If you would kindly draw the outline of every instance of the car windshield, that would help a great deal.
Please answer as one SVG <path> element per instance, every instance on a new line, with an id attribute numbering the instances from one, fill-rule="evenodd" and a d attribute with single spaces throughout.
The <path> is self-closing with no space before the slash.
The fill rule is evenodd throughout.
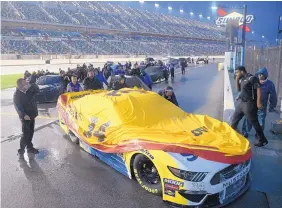
<path id="1" fill-rule="evenodd" d="M 60 83 L 62 81 L 62 77 L 58 76 L 43 76 L 39 78 L 36 83 L 38 85 L 50 85 Z"/>
<path id="2" fill-rule="evenodd" d="M 130 88 L 134 88 L 135 87 L 147 89 L 147 87 L 143 84 L 141 80 L 136 77 L 127 77 L 125 81 L 126 85 Z M 109 82 L 113 83 L 116 82 L 120 80 L 120 77 L 118 76 L 113 76 L 112 78 L 111 76 L 111 81 Z"/>

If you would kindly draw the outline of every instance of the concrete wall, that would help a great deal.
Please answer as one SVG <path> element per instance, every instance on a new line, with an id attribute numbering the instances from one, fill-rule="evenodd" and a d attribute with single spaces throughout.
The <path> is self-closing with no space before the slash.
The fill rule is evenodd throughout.
<path id="1" fill-rule="evenodd" d="M 234 99 L 231 85 L 231 81 L 230 79 L 228 70 L 225 67 L 224 69 L 224 106 L 223 117 L 223 121 L 230 123 L 232 118 L 232 116 L 235 110 Z"/>
<path id="2" fill-rule="evenodd" d="M 83 59 L 76 55 L 71 55 L 69 60 L 66 56 L 46 55 L 45 57 L 41 56 L 41 59 L 29 59 L 25 60 L 21 59 L 17 60 L 1 60 L 1 74 L 5 75 L 6 74 L 15 74 L 24 73 L 25 70 L 29 70 L 30 72 L 44 69 L 44 70 L 48 69 L 51 72 L 58 72 L 59 67 L 65 71 L 68 67 L 75 68 L 78 64 L 82 65 L 83 63 L 90 64 L 90 63 L 94 65 L 94 67 L 103 67 L 107 61 L 119 62 L 123 64 L 130 60 L 132 63 L 144 61 L 146 56 L 140 56 L 136 57 L 130 56 L 99 56 L 99 58 L 92 56 L 83 56 Z M 215 62 L 220 61 L 225 56 L 212 56 L 208 57 L 211 59 L 215 58 Z M 164 57 L 158 56 L 151 56 L 158 60 L 164 59 Z M 46 64 L 46 60 L 50 60 L 50 64 Z M 180 58 L 178 57 L 171 57 L 174 58 Z"/>

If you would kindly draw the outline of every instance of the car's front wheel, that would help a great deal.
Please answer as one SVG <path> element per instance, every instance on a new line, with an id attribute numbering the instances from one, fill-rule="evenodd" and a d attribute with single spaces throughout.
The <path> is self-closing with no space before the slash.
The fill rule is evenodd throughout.
<path id="1" fill-rule="evenodd" d="M 138 154 L 134 159 L 133 165 L 133 169 L 135 177 L 138 182 L 141 186 L 143 188 L 149 192 L 154 194 L 157 195 L 161 195 L 162 193 L 162 189 L 161 178 L 159 174 L 157 169 L 154 164 L 149 158 L 142 154 Z"/>

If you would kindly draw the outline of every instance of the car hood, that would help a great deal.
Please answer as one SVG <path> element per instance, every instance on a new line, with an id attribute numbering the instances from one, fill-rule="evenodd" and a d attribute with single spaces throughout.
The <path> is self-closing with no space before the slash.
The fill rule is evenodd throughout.
<path id="1" fill-rule="evenodd" d="M 230 127 L 227 123 L 219 121 L 206 115 L 199 115 L 189 114 L 165 99 L 154 92 L 141 90 L 136 90 L 127 88 L 117 91 L 103 91 L 68 93 L 60 96 L 58 103 L 58 109 L 61 114 L 71 114 L 76 113 L 77 119 L 72 116 L 65 116 L 65 123 L 69 124 L 70 129 L 91 146 L 104 152 L 109 152 L 114 153 L 135 151 L 141 149 L 163 150 L 169 152 L 193 154 L 208 160 L 226 163 L 241 163 L 251 157 L 250 142 Z M 96 103 L 95 108 L 91 108 L 91 103 Z"/>

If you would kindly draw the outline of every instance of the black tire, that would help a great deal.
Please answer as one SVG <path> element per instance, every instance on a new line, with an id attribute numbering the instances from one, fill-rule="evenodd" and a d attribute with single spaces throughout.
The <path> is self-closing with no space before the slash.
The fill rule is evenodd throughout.
<path id="1" fill-rule="evenodd" d="M 155 166 L 151 160 L 149 158 L 142 154 L 138 154 L 134 159 L 133 165 L 133 169 L 134 175 L 140 186 L 149 192 L 156 195 L 162 195 L 162 188 L 161 179 L 157 170 Z M 145 169 L 147 170 L 149 169 L 154 170 L 153 173 L 149 174 L 145 173 Z M 151 176 L 151 175 L 155 175 L 152 177 Z M 152 178 L 154 178 L 155 176 L 155 179 Z M 149 180 L 152 179 L 154 180 Z M 150 174 L 150 178 L 149 176 Z"/>

